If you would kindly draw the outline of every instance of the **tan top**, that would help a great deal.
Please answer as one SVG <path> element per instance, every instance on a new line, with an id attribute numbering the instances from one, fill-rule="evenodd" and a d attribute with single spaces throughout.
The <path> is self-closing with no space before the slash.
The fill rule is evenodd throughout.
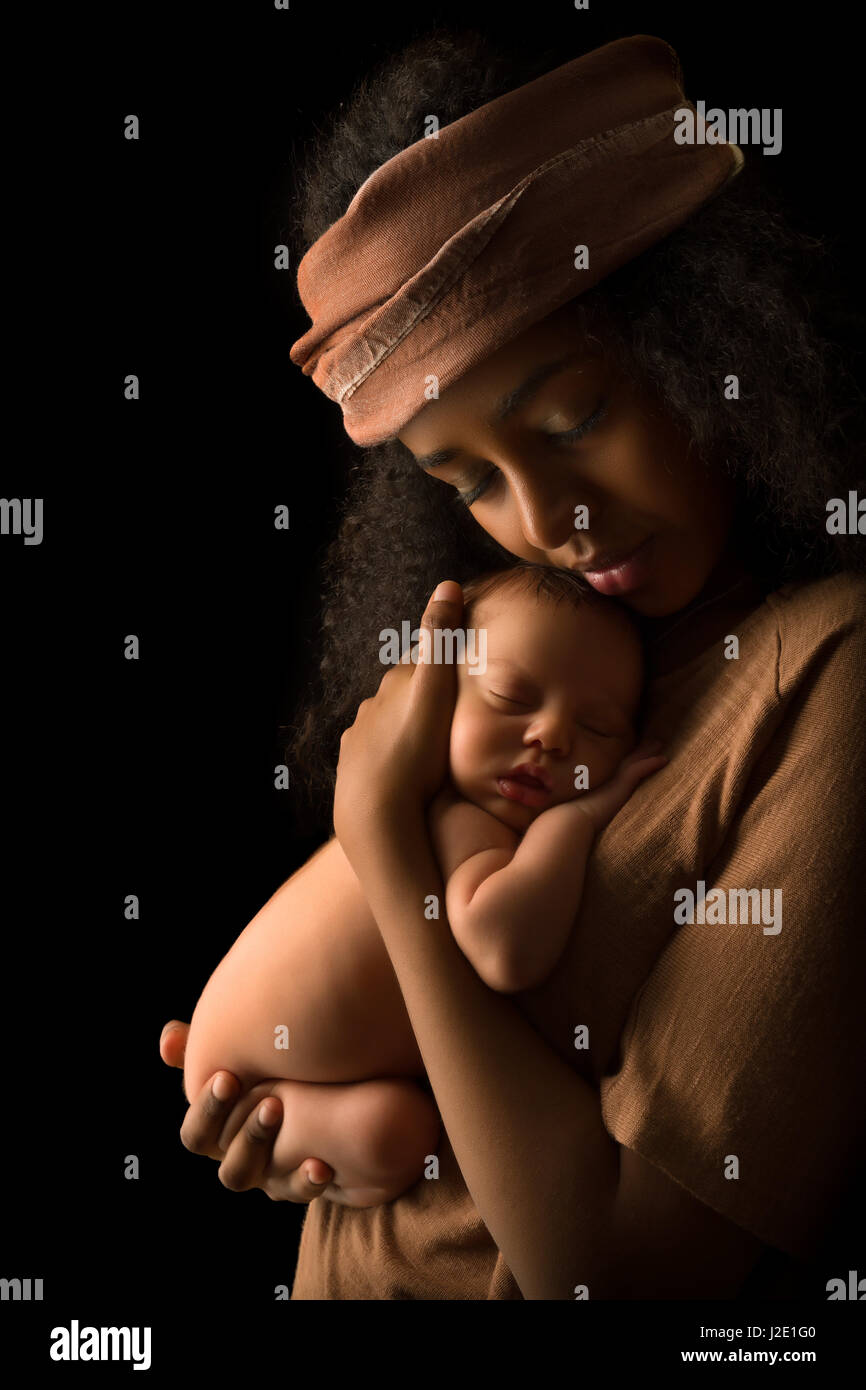
<path id="1" fill-rule="evenodd" d="M 843 1188 L 866 1157 L 863 1096 L 866 1055 L 862 1022 L 866 736 L 861 690 L 866 663 L 866 577 L 847 573 L 750 597 L 736 611 L 720 609 L 710 645 L 694 654 L 695 617 L 683 620 L 650 649 L 646 734 L 664 739 L 671 762 L 640 787 L 597 841 L 589 864 L 583 902 L 569 946 L 548 981 L 513 999 L 554 1050 L 599 1090 L 603 1120 L 612 1137 L 652 1162 L 704 1203 L 791 1257 L 809 1258 Z M 304 1220 L 293 1299 L 520 1299 L 520 1291 L 474 1207 L 443 1132 L 438 1181 L 422 1179 L 395 1203 L 360 1211 L 314 1200 Z M 697 888 L 699 879 L 712 889 L 762 889 L 769 911 L 781 889 L 781 931 L 764 931 L 770 918 L 722 923 L 675 922 L 676 890 Z M 589 1050 L 574 1050 L 575 1027 L 589 1027 Z M 725 634 L 739 637 L 739 659 L 725 659 Z M 731 1177 L 730 1154 L 738 1159 L 739 1177 Z"/>

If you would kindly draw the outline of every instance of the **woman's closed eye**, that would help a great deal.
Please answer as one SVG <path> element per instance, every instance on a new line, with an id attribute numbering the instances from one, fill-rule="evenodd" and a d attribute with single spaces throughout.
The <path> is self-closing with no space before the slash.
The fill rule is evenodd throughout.
<path id="1" fill-rule="evenodd" d="M 600 422 L 607 410 L 607 402 L 603 400 L 593 413 L 579 425 L 567 431 L 554 433 L 542 431 L 550 441 L 557 445 L 567 445 L 580 439 Z M 481 495 L 489 493 L 490 489 L 498 484 L 501 474 L 498 468 L 492 467 L 475 487 L 466 491 L 457 490 L 457 501 L 470 508 Z"/>

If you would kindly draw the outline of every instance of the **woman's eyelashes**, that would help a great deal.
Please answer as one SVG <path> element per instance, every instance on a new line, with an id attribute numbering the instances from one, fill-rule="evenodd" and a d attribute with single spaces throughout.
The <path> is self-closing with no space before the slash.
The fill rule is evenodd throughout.
<path id="1" fill-rule="evenodd" d="M 579 425 L 568 431 L 555 433 L 542 432 L 553 442 L 559 445 L 567 445 L 580 439 L 597 425 L 605 415 L 608 403 L 603 400 L 593 413 Z M 470 507 L 484 494 L 488 493 L 491 487 L 496 486 L 496 480 L 501 478 L 500 470 L 493 466 L 475 487 L 467 491 L 457 490 L 457 498 L 463 505 Z"/>

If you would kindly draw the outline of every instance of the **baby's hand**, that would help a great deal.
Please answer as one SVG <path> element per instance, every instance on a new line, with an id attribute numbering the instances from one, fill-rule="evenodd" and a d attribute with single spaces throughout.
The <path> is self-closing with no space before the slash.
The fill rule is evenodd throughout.
<path id="1" fill-rule="evenodd" d="M 641 781 L 667 763 L 668 757 L 657 752 L 663 746 L 659 740 L 648 740 L 623 759 L 613 776 L 597 790 L 591 790 L 576 799 L 574 803 L 589 818 L 597 832 L 603 829 L 615 816 Z"/>

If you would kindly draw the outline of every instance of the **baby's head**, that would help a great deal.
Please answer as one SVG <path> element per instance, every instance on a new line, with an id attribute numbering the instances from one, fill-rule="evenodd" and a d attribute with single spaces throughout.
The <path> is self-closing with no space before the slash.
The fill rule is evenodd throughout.
<path id="1" fill-rule="evenodd" d="M 450 740 L 450 775 L 457 792 L 516 830 L 524 830 L 546 808 L 575 798 L 608 780 L 624 756 L 634 748 L 643 677 L 642 646 L 632 619 L 615 601 L 599 595 L 574 572 L 522 562 L 509 569 L 486 574 L 464 584 L 464 627 L 486 632 L 486 669 L 482 672 L 462 662 L 457 665 L 458 687 Z M 547 787 L 503 779 L 522 764 L 534 765 Z M 585 766 L 588 776 L 575 788 L 575 767 Z"/>

